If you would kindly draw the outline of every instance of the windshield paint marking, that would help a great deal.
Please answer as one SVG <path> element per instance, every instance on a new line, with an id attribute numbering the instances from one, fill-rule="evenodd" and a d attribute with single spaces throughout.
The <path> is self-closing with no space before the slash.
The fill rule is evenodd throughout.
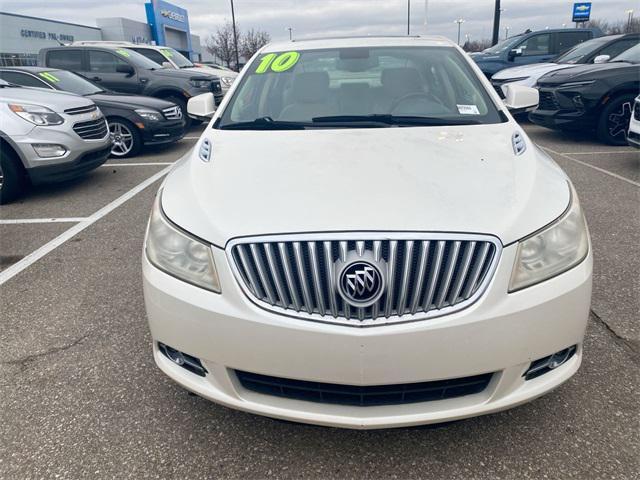
<path id="1" fill-rule="evenodd" d="M 294 51 L 290 51 L 280 55 L 272 62 L 271 66 L 271 70 L 278 73 L 286 71 L 293 67 L 297 62 L 300 56 L 299 52 Z"/>
<path id="2" fill-rule="evenodd" d="M 289 51 L 281 54 L 271 53 L 266 55 L 261 59 L 259 64 L 255 71 L 256 74 L 261 74 L 266 72 L 270 67 L 272 72 L 279 73 L 284 72 L 292 68 L 296 64 L 300 57 L 300 53 L 295 51 Z"/>
<path id="3" fill-rule="evenodd" d="M 260 74 L 266 72 L 266 71 L 273 60 L 276 56 L 276 54 L 275 53 L 271 53 L 266 55 L 261 59 L 259 66 L 256 68 L 255 73 Z"/>
<path id="4" fill-rule="evenodd" d="M 57 83 L 60 82 L 60 79 L 56 77 L 56 76 L 49 72 L 43 72 L 39 73 L 39 76 L 53 83 Z"/>
<path id="5" fill-rule="evenodd" d="M 116 49 L 115 51 L 121 55 L 125 57 L 130 57 L 130 53 L 127 50 L 123 49 Z"/>

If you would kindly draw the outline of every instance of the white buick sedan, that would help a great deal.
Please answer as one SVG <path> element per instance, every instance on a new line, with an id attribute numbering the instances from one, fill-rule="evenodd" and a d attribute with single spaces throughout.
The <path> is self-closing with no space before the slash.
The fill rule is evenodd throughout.
<path id="1" fill-rule="evenodd" d="M 281 419 L 359 429 L 407 426 L 454 420 L 504 410 L 543 395 L 569 379 L 579 369 L 591 295 L 592 257 L 587 227 L 576 193 L 565 173 L 526 136 L 475 64 L 454 44 L 442 38 L 382 38 L 368 37 L 277 43 L 264 47 L 245 67 L 196 145 L 173 169 L 159 191 L 150 217 L 143 255 L 144 290 L 155 360 L 160 369 L 184 388 L 226 406 Z M 537 103 L 537 92 L 525 86 L 506 87 L 507 106 L 521 109 Z M 206 116 L 206 103 L 193 98 L 189 114 Z"/>

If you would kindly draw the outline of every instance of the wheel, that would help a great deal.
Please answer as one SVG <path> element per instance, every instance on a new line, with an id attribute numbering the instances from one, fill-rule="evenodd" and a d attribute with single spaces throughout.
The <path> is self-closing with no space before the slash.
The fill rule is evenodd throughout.
<path id="1" fill-rule="evenodd" d="M 605 107 L 600 114 L 597 127 L 597 136 L 602 142 L 613 145 L 626 146 L 627 142 L 626 136 L 629 126 L 634 99 L 634 95 L 621 95 L 611 100 Z"/>
<path id="2" fill-rule="evenodd" d="M 108 123 L 109 130 L 113 143 L 111 154 L 112 156 L 121 158 L 133 156 L 139 153 L 142 147 L 142 140 L 139 131 L 133 124 L 126 120 L 121 118 L 109 118 Z"/>
<path id="3" fill-rule="evenodd" d="M 193 125 L 197 125 L 198 121 L 190 118 L 187 113 L 187 102 L 183 98 L 175 96 L 165 98 L 165 100 L 173 103 L 179 106 L 182 112 L 183 117 L 185 120 L 185 128 L 187 129 Z"/>
<path id="4" fill-rule="evenodd" d="M 4 146 L 0 151 L 0 204 L 6 204 L 19 197 L 26 187 L 26 178 L 24 172 L 18 164 L 19 161 L 14 154 L 7 151 Z"/>

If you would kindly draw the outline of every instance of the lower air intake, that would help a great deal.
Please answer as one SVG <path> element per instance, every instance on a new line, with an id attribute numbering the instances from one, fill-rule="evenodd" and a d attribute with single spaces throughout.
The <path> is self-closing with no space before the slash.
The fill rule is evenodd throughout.
<path id="1" fill-rule="evenodd" d="M 281 378 L 240 371 L 236 371 L 237 378 L 245 389 L 258 393 L 297 400 L 302 400 L 328 404 L 363 406 L 397 405 L 448 399 L 480 393 L 486 389 L 492 377 L 492 373 L 460 378 L 427 382 L 372 386 L 356 386 L 314 382 Z"/>

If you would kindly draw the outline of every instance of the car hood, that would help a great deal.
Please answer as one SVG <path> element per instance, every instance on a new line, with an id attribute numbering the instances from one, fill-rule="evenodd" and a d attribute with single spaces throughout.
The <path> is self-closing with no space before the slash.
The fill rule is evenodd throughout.
<path id="1" fill-rule="evenodd" d="M 0 101 L 7 102 L 22 102 L 46 107 L 58 113 L 61 113 L 69 109 L 93 105 L 94 102 L 84 97 L 71 93 L 39 88 L 9 87 L 0 89 Z"/>
<path id="2" fill-rule="evenodd" d="M 527 152 L 516 158 L 511 141 L 512 134 L 520 128 L 510 123 L 476 126 L 352 129 L 326 129 L 283 131 L 241 131 L 208 129 L 193 150 L 178 163 L 166 180 L 162 196 L 162 207 L 168 218 L 187 231 L 218 246 L 224 246 L 230 239 L 243 236 L 300 232 L 353 231 L 471 232 L 496 235 L 505 244 L 518 240 L 554 220 L 565 210 L 569 201 L 569 189 L 565 175 L 557 165 L 528 142 Z M 206 163 L 198 159 L 198 149 L 205 136 L 213 143 L 211 160 Z"/>
<path id="3" fill-rule="evenodd" d="M 108 106 L 118 108 L 126 108 L 130 109 L 143 108 L 152 108 L 157 110 L 161 110 L 173 106 L 174 104 L 170 102 L 152 97 L 145 96 L 121 94 L 111 92 L 107 93 L 101 93 L 90 95 L 86 97 L 94 101 L 99 106 Z"/>
<path id="4" fill-rule="evenodd" d="M 165 68 L 154 70 L 154 73 L 157 75 L 169 78 L 183 79 L 187 80 L 196 77 L 208 77 L 213 78 L 215 76 L 194 67 L 194 68 L 181 69 Z"/>
<path id="5" fill-rule="evenodd" d="M 538 64 L 532 64 L 509 68 L 499 71 L 492 76 L 492 79 L 499 80 L 503 80 L 526 77 L 534 77 L 538 78 L 543 75 L 549 72 L 561 69 L 573 67 L 575 65 L 569 64 L 545 63 Z"/>
<path id="6" fill-rule="evenodd" d="M 550 84 L 560 84 L 568 82 L 597 79 L 608 76 L 616 70 L 638 67 L 637 65 L 625 62 L 614 62 L 612 63 L 576 65 L 565 69 L 551 72 L 540 78 L 539 83 Z"/>
<path id="7" fill-rule="evenodd" d="M 239 73 L 214 68 L 206 66 L 201 67 L 195 67 L 182 69 L 188 71 L 193 72 L 196 74 L 200 73 L 204 73 L 220 77 L 226 77 L 235 78 Z"/>

